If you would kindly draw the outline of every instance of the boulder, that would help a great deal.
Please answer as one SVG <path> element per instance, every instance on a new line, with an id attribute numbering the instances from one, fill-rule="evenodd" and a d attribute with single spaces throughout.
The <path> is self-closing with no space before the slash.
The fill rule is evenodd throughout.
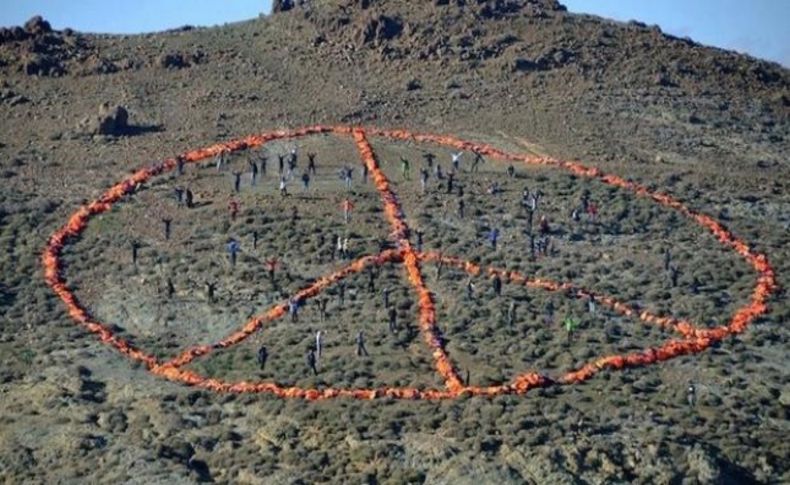
<path id="1" fill-rule="evenodd" d="M 359 44 L 379 44 L 382 42 L 398 37 L 403 29 L 403 25 L 400 18 L 381 15 L 366 16 L 358 27 L 356 33 L 356 38 Z"/>
<path id="2" fill-rule="evenodd" d="M 24 30 L 31 35 L 36 36 L 42 35 L 53 31 L 49 23 L 40 16 L 35 16 L 30 19 L 24 24 Z"/>
<path id="3" fill-rule="evenodd" d="M 97 115 L 85 118 L 80 123 L 81 131 L 87 134 L 92 134 L 120 136 L 128 132 L 129 128 L 128 121 L 128 112 L 123 106 L 114 106 L 104 102 L 100 107 Z"/>
<path id="4" fill-rule="evenodd" d="M 188 67 L 189 65 L 185 58 L 183 54 L 176 52 L 172 53 L 167 53 L 160 55 L 157 59 L 157 65 L 160 67 L 170 69 L 179 69 Z"/>

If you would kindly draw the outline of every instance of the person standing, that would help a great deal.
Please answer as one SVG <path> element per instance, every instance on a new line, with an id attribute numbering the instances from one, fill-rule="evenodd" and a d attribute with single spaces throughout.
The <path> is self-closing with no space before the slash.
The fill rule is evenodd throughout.
<path id="1" fill-rule="evenodd" d="M 183 202 L 184 194 L 184 188 L 180 186 L 175 186 L 174 191 L 178 206 L 182 206 Z"/>
<path id="2" fill-rule="evenodd" d="M 341 259 L 345 259 L 343 253 L 343 248 L 342 237 L 339 235 L 337 235 L 336 240 L 335 249 L 336 247 L 337 258 Z M 333 259 L 335 259 L 335 252 L 333 252 Z"/>
<path id="3" fill-rule="evenodd" d="M 404 157 L 401 156 L 400 160 L 401 162 L 401 167 L 402 177 L 405 181 L 406 180 L 410 179 L 410 164 L 409 160 Z"/>
<path id="4" fill-rule="evenodd" d="M 499 236 L 499 232 L 498 228 L 492 228 L 489 234 L 488 238 L 491 245 L 492 249 L 496 250 L 497 248 L 497 243 Z"/>
<path id="5" fill-rule="evenodd" d="M 278 175 L 283 176 L 285 167 L 285 155 L 278 155 Z"/>
<path id="6" fill-rule="evenodd" d="M 315 377 L 317 373 L 316 360 L 316 356 L 314 351 L 311 347 L 306 354 L 306 362 L 308 367 L 312 372 Z"/>
<path id="7" fill-rule="evenodd" d="M 257 178 L 259 171 L 257 163 L 253 160 L 251 158 L 248 162 L 250 166 L 250 172 L 251 186 L 255 186 Z"/>
<path id="8" fill-rule="evenodd" d="M 239 242 L 232 238 L 227 245 L 227 250 L 229 254 L 232 267 L 235 267 L 237 259 L 237 254 L 240 250 L 240 246 Z"/>
<path id="9" fill-rule="evenodd" d="M 234 177 L 234 190 L 237 194 L 238 193 L 240 192 L 240 188 L 241 178 L 242 173 L 237 171 L 233 171 L 232 174 Z"/>
<path id="10" fill-rule="evenodd" d="M 230 217 L 232 221 L 235 221 L 239 211 L 239 203 L 235 200 L 231 199 L 228 204 L 228 209 Z"/>
<path id="11" fill-rule="evenodd" d="M 308 153 L 308 165 L 307 169 L 309 174 L 315 177 L 316 173 L 316 161 L 315 163 L 316 154 L 314 153 Z"/>
<path id="12" fill-rule="evenodd" d="M 264 370 L 268 357 L 268 352 L 266 347 L 265 346 L 261 346 L 258 350 L 257 355 L 257 360 L 260 367 L 260 370 Z"/>
<path id="13" fill-rule="evenodd" d="M 272 284 L 274 284 L 275 278 L 276 269 L 278 265 L 278 258 L 271 258 L 263 262 L 267 270 L 269 279 Z"/>
<path id="14" fill-rule="evenodd" d="M 131 242 L 132 258 L 132 265 L 136 265 L 138 258 L 138 251 L 140 247 L 140 243 L 138 241 L 134 240 Z"/>
<path id="15" fill-rule="evenodd" d="M 696 392 L 696 388 L 693 382 L 689 381 L 687 388 L 687 402 L 690 407 L 694 407 L 697 401 Z"/>
<path id="16" fill-rule="evenodd" d="M 495 274 L 492 279 L 492 285 L 494 292 L 497 297 L 501 296 L 502 285 L 502 281 L 499 275 L 500 274 Z"/>
<path id="17" fill-rule="evenodd" d="M 342 252 L 344 256 L 345 259 L 349 259 L 351 258 L 349 248 L 349 239 L 350 238 L 346 237 L 343 239 L 342 248 Z"/>
<path id="18" fill-rule="evenodd" d="M 397 325 L 396 327 L 397 319 L 397 312 L 394 307 L 390 307 L 388 311 L 388 326 L 389 332 L 393 334 L 397 333 Z"/>
<path id="19" fill-rule="evenodd" d="M 471 277 L 470 276 L 467 280 L 466 285 L 466 292 L 467 300 L 473 300 L 474 298 L 474 292 L 475 286 L 473 282 Z"/>
<path id="20" fill-rule="evenodd" d="M 371 269 L 373 268 L 369 268 L 368 271 L 368 286 L 367 288 L 369 293 L 375 293 L 375 272 Z"/>
<path id="21" fill-rule="evenodd" d="M 367 349 L 366 351 L 365 343 L 364 334 L 361 330 L 357 333 L 356 340 L 356 356 L 369 356 Z"/>
<path id="22" fill-rule="evenodd" d="M 476 151 L 475 152 L 475 157 L 472 164 L 471 171 L 474 172 L 478 172 L 479 170 L 479 164 L 483 162 L 484 162 L 484 160 L 480 152 Z"/>
<path id="23" fill-rule="evenodd" d="M 451 153 L 451 163 L 453 170 L 453 172 L 457 172 L 456 173 L 460 171 L 460 165 L 461 157 L 463 152 L 459 152 L 455 153 Z"/>
<path id="24" fill-rule="evenodd" d="M 327 317 L 327 306 L 329 299 L 325 297 L 323 297 L 319 299 L 317 301 L 319 308 L 320 319 L 322 323 L 325 321 Z"/>
<path id="25" fill-rule="evenodd" d="M 427 185 L 429 177 L 429 172 L 427 168 L 424 167 L 420 169 L 420 176 L 421 190 L 423 194 L 425 194 L 427 189 Z"/>
<path id="26" fill-rule="evenodd" d="M 280 179 L 279 185 L 279 189 L 281 197 L 287 197 L 288 195 L 286 183 L 286 177 L 283 175 Z"/>
<path id="27" fill-rule="evenodd" d="M 288 308 L 289 314 L 291 318 L 291 322 L 294 323 L 298 322 L 298 315 L 299 303 L 297 299 L 291 298 L 288 302 Z"/>
<path id="28" fill-rule="evenodd" d="M 353 208 L 354 208 L 354 204 L 347 198 L 341 203 L 341 207 L 343 211 L 344 219 L 344 223 L 348 224 L 350 220 L 350 214 Z"/>
<path id="29" fill-rule="evenodd" d="M 163 222 L 164 226 L 164 232 L 165 240 L 169 240 L 170 239 L 172 218 L 166 217 L 160 219 Z"/>
<path id="30" fill-rule="evenodd" d="M 215 296 L 216 284 L 213 282 L 206 281 L 205 283 L 206 293 L 206 297 L 209 302 L 210 303 L 214 303 L 215 300 Z"/>
<path id="31" fill-rule="evenodd" d="M 319 329 L 316 333 L 315 337 L 316 359 L 320 361 L 322 355 L 323 343 L 323 338 L 324 336 L 322 331 L 320 330 Z"/>
<path id="32" fill-rule="evenodd" d="M 266 175 L 267 169 L 268 156 L 262 155 L 259 160 L 260 160 L 260 172 L 262 177 Z"/>

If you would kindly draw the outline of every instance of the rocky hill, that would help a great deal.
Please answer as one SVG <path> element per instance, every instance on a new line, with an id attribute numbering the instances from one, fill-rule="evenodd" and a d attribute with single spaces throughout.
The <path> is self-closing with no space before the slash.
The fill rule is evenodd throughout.
<path id="1" fill-rule="evenodd" d="M 573 14 L 555 0 L 279 0 L 272 15 L 212 28 L 183 27 L 166 32 L 119 36 L 53 30 L 42 17 L 0 32 L 0 363 L 0 475 L 11 482 L 66 481 L 301 483 L 345 481 L 371 483 L 573 483 L 577 482 L 772 483 L 789 482 L 787 356 L 789 308 L 784 290 L 770 300 L 770 311 L 741 334 L 706 351 L 647 368 L 602 374 L 581 385 L 538 390 L 527 395 L 434 402 L 337 400 L 317 403 L 202 391 L 155 378 L 76 326 L 42 278 L 41 254 L 48 238 L 74 211 L 135 169 L 189 150 L 253 133 L 316 124 L 352 124 L 456 135 L 513 151 L 575 160 L 664 192 L 715 218 L 769 257 L 783 288 L 790 265 L 790 72 L 779 65 L 664 34 L 658 27 Z M 233 171 L 247 171 L 249 153 L 234 155 L 227 174 L 203 167 L 187 173 L 199 203 L 192 213 L 177 207 L 171 191 L 181 182 L 169 174 L 156 179 L 93 224 L 66 255 L 70 284 L 96 314 L 161 353 L 175 352 L 186 338 L 215 336 L 281 296 L 259 279 L 266 250 L 288 259 L 280 291 L 297 289 L 335 267 L 319 258 L 319 233 L 337 230 L 329 225 L 344 194 L 335 172 L 358 155 L 340 139 L 309 137 L 299 149 L 317 151 L 321 165 L 313 183 L 320 195 L 280 199 L 272 174 L 256 188 L 233 193 Z M 749 297 L 756 276 L 712 237 L 645 202 L 570 175 L 486 165 L 478 176 L 462 171 L 471 223 L 455 221 L 455 202 L 434 184 L 426 194 L 396 173 L 399 156 L 411 157 L 416 171 L 421 156 L 430 150 L 449 168 L 450 151 L 424 144 L 372 142 L 401 198 L 409 223 L 426 229 L 426 245 L 442 243 L 484 264 L 513 265 L 527 273 L 583 282 L 637 305 L 649 305 L 714 327 Z M 598 336 L 591 323 L 576 343 L 541 324 L 549 297 L 526 294 L 523 329 L 513 334 L 497 326 L 501 316 L 493 295 L 466 306 L 461 298 L 466 277 L 458 274 L 438 286 L 444 328 L 452 334 L 451 351 L 467 352 L 473 377 L 484 385 L 500 377 L 491 362 L 531 359 L 543 366 L 570 366 L 605 344 L 630 349 L 662 330 Z M 357 280 L 349 280 L 349 307 L 329 319 L 333 323 L 372 321 L 370 364 L 331 372 L 349 383 L 390 377 L 412 382 L 427 359 L 407 341 L 392 343 L 376 334 L 383 311 Z M 542 189 L 558 230 L 559 256 L 534 266 L 527 260 L 518 199 L 524 186 Z M 362 184 L 355 190 L 361 222 L 352 229 L 362 251 L 375 251 L 389 235 L 373 221 L 381 211 L 376 193 Z M 602 201 L 600 224 L 565 230 L 572 204 L 585 188 Z M 232 374 L 255 364 L 252 349 L 205 360 L 200 371 Z M 243 233 L 246 251 L 254 228 L 262 249 L 243 255 L 237 273 L 227 269 L 224 238 Z M 301 369 L 303 348 L 278 368 L 274 343 L 303 342 L 288 325 L 271 342 L 273 369 Z M 479 240 L 492 219 L 504 225 L 503 249 L 493 254 Z M 666 246 L 685 264 L 676 287 L 658 263 Z M 398 322 L 412 322 L 417 302 L 408 291 L 397 286 Z M 210 305 L 203 291 L 210 275 L 219 281 L 218 304 Z M 241 217 L 229 221 L 225 210 L 231 197 L 242 197 Z M 266 149 L 270 164 L 293 147 L 281 142 Z M 166 216 L 174 219 L 173 241 L 161 239 L 161 225 Z M 130 241 L 142 241 L 139 268 L 130 264 Z M 395 366 L 397 351 L 408 351 L 415 368 Z M 699 405 L 686 404 L 689 380 L 698 386 Z M 463 338 L 483 335 L 491 347 L 463 345 Z M 492 181 L 503 185 L 502 199 L 491 199 L 486 192 Z M 558 312 L 579 309 L 557 296 Z M 398 267 L 379 276 L 398 281 Z M 327 373 L 304 381 L 320 386 Z"/>

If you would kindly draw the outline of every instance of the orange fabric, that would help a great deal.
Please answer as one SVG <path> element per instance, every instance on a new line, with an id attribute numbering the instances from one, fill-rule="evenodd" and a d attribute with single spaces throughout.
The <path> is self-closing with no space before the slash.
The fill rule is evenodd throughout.
<path id="1" fill-rule="evenodd" d="M 182 368 L 202 356 L 237 344 L 256 332 L 266 323 L 283 316 L 287 311 L 287 303 L 283 302 L 247 322 L 240 328 L 215 344 L 190 347 L 171 360 L 164 362 L 114 335 L 108 326 L 92 318 L 68 286 L 62 274 L 61 251 L 86 228 L 91 217 L 110 210 L 112 206 L 152 177 L 177 167 L 177 157 L 137 171 L 127 179 L 111 187 L 97 200 L 79 208 L 49 239 L 42 256 L 45 280 L 66 306 L 67 312 L 75 322 L 124 355 L 143 364 L 150 372 L 165 379 L 219 392 L 241 392 L 269 393 L 285 398 L 317 400 L 341 397 L 360 399 L 392 398 L 411 399 L 449 399 L 464 395 L 493 396 L 504 394 L 522 394 L 536 387 L 583 382 L 603 370 L 649 365 L 679 356 L 703 351 L 715 342 L 744 331 L 753 320 L 768 311 L 767 300 L 778 290 L 775 275 L 766 255 L 756 252 L 711 217 L 694 211 L 669 195 L 652 191 L 641 185 L 581 164 L 544 157 L 510 154 L 485 144 L 478 144 L 448 136 L 415 133 L 399 130 L 320 125 L 289 131 L 275 131 L 215 145 L 178 155 L 187 163 L 194 163 L 224 152 L 228 153 L 262 145 L 273 140 L 293 138 L 322 133 L 352 137 L 382 199 L 385 216 L 400 248 L 360 258 L 347 266 L 319 279 L 293 296 L 301 301 L 312 298 L 333 284 L 370 266 L 393 262 L 402 263 L 418 298 L 419 308 L 418 320 L 424 339 L 431 349 L 437 371 L 445 381 L 446 389 L 383 388 L 379 389 L 306 389 L 295 387 L 285 388 L 269 382 L 229 382 L 203 376 Z M 637 310 L 608 296 L 595 294 L 570 283 L 558 283 L 496 268 L 482 268 L 471 262 L 433 252 L 420 253 L 414 250 L 408 239 L 409 230 L 397 197 L 377 162 L 372 148 L 366 138 L 371 135 L 397 140 L 433 143 L 457 149 L 476 152 L 493 159 L 553 166 L 624 189 L 678 211 L 713 233 L 722 244 L 734 250 L 748 261 L 759 275 L 749 303 L 735 312 L 728 324 L 711 329 L 700 329 L 690 322 Z M 644 322 L 676 331 L 683 339 L 669 341 L 660 346 L 629 354 L 600 357 L 556 379 L 533 372 L 521 374 L 508 384 L 484 387 L 464 386 L 444 346 L 436 321 L 436 313 L 433 297 L 422 276 L 420 262 L 446 263 L 476 276 L 484 271 L 490 275 L 497 274 L 508 282 L 551 291 L 565 292 L 579 298 L 594 298 L 602 304 L 624 315 L 638 318 Z"/>

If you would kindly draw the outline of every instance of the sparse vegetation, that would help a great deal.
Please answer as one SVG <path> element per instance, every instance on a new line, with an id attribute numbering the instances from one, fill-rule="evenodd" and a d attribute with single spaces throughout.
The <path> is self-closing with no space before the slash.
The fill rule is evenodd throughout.
<path id="1" fill-rule="evenodd" d="M 692 207 L 723 220 L 727 227 L 769 257 L 783 286 L 790 263 L 787 205 L 788 71 L 779 66 L 666 36 L 651 28 L 565 13 L 546 2 L 451 2 L 419 8 L 401 0 L 381 0 L 339 8 L 336 0 L 217 28 L 125 37 L 44 31 L 3 32 L 0 44 L 0 116 L 0 275 L 0 475 L 14 482 L 91 481 L 288 483 L 292 481 L 388 483 L 485 482 L 788 482 L 788 449 L 784 426 L 788 304 L 785 292 L 768 302 L 771 310 L 744 333 L 698 355 L 683 357 L 642 370 L 600 374 L 584 385 L 535 390 L 522 397 L 470 398 L 444 402 L 285 401 L 262 395 L 215 394 L 159 380 L 100 344 L 73 323 L 41 277 L 40 256 L 48 235 L 85 200 L 91 200 L 132 169 L 195 147 L 255 132 L 312 123 L 359 123 L 456 134 L 516 152 L 532 152 L 584 163 L 665 190 Z M 348 231 L 342 224 L 339 166 L 359 160 L 353 148 L 339 139 L 313 136 L 299 143 L 300 154 L 318 152 L 319 171 L 306 198 L 294 182 L 290 199 L 281 201 L 272 171 L 289 144 L 269 146 L 268 173 L 254 190 L 245 177 L 240 195 L 233 195 L 232 177 L 208 167 L 156 178 L 92 224 L 64 254 L 69 285 L 97 318 L 115 325 L 116 333 L 164 359 L 190 344 L 209 343 L 337 265 L 323 256 L 335 231 L 350 234 L 354 256 L 376 252 L 389 235 L 377 194 L 354 173 L 356 207 Z M 424 248 L 541 278 L 568 281 L 659 314 L 669 314 L 711 327 L 721 325 L 751 295 L 755 274 L 748 265 L 687 219 L 626 192 L 550 169 L 517 167 L 515 177 L 507 177 L 504 164 L 485 163 L 476 179 L 462 172 L 466 215 L 460 220 L 456 200 L 432 180 L 422 196 L 417 175 L 424 151 L 432 151 L 447 172 L 450 152 L 426 144 L 371 141 L 399 195 L 409 224 L 425 232 Z M 531 368 L 554 376 L 604 353 L 635 351 L 667 340 L 669 332 L 610 312 L 602 304 L 590 315 L 585 300 L 505 283 L 498 297 L 484 275 L 473 278 L 475 298 L 465 301 L 467 275 L 452 267 L 424 264 L 448 351 L 476 385 L 495 384 Z M 367 292 L 364 273 L 348 279 L 344 307 L 336 306 L 338 287 L 328 289 L 329 315 L 324 324 L 312 303 L 301 312 L 298 326 L 280 320 L 241 345 L 196 360 L 190 368 L 221 379 L 276 379 L 284 384 L 345 386 L 392 385 L 437 387 L 430 354 L 401 328 L 414 323 L 416 297 L 402 281 L 402 267 L 384 266 L 376 288 L 391 284 L 399 331 L 390 335 L 380 296 Z M 126 106 L 135 125 L 163 127 L 129 136 L 85 135 L 74 127 L 104 102 Z M 554 250 L 531 259 L 520 192 L 542 188 L 541 210 L 549 215 Z M 304 354 L 319 327 L 326 330 L 327 353 L 316 378 L 307 376 Z M 599 206 L 598 221 L 574 223 L 569 215 L 586 189 Z M 180 183 L 194 188 L 196 208 L 178 208 L 171 191 Z M 224 250 L 229 236 L 243 243 L 236 269 L 231 270 Z M 165 53 L 181 53 L 189 68 L 162 68 L 158 62 Z M 364 327 L 370 358 L 354 356 L 354 333 Z M 283 263 L 272 286 L 262 264 L 275 254 Z M 679 271 L 676 286 L 662 267 L 667 246 Z M 566 314 L 581 320 L 569 345 L 561 322 Z M 515 326 L 502 325 L 502 310 L 513 300 L 518 304 Z M 412 160 L 413 181 L 400 182 L 400 155 Z M 265 341 L 271 358 L 261 373 L 254 353 Z M 227 215 L 228 198 L 237 198 L 242 209 L 234 222 Z M 231 158 L 229 170 L 245 170 L 249 152 Z M 161 217 L 173 217 L 172 239 L 163 241 Z M 496 251 L 484 239 L 493 226 L 502 231 Z M 141 241 L 138 266 L 131 265 L 131 237 Z M 696 384 L 698 403 L 687 406 L 688 381 Z M 216 281 L 216 301 L 208 302 L 206 280 Z M 495 180 L 503 190 L 492 198 L 485 190 Z M 253 230 L 259 232 L 258 248 L 250 251 Z M 166 298 L 168 276 L 176 293 Z"/>

